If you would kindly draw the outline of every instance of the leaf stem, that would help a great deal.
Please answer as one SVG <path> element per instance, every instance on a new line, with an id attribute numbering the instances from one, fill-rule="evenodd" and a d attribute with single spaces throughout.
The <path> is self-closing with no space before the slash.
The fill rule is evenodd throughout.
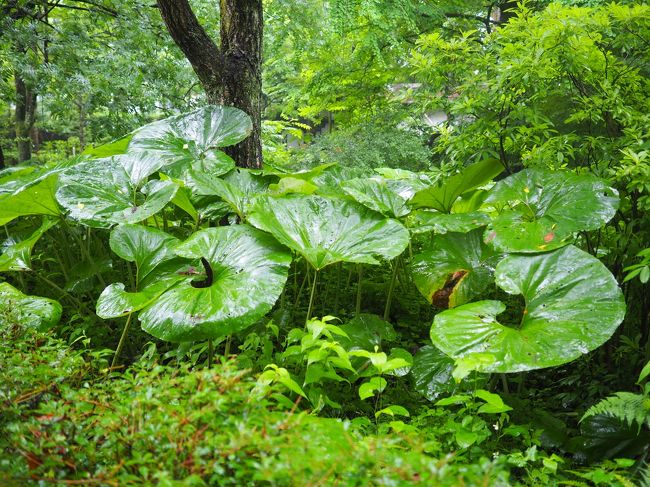
<path id="1" fill-rule="evenodd" d="M 208 351 L 207 364 L 208 368 L 211 368 L 212 366 L 214 351 L 214 347 L 213 340 L 209 338 L 208 343 Z"/>
<path id="2" fill-rule="evenodd" d="M 132 317 L 134 313 L 129 313 L 119 341 L 111 365 L 111 370 L 117 366 L 119 357 L 122 351 L 131 322 Z"/>
<path id="3" fill-rule="evenodd" d="M 390 283 L 383 317 L 384 321 L 388 321 L 392 302 L 392 298 L 397 277 L 398 268 L 400 263 L 400 257 L 398 256 L 393 262 L 393 270 Z"/>
<path id="4" fill-rule="evenodd" d="M 355 314 L 356 316 L 360 315 L 361 309 L 362 286 L 363 272 L 363 266 L 359 263 L 358 272 L 358 277 L 357 292 L 356 301 Z"/>
<path id="5" fill-rule="evenodd" d="M 318 274 L 318 269 L 314 269 L 314 277 L 311 290 L 309 303 L 306 320 L 305 324 L 308 324 L 307 323 L 311 317 L 316 286 L 317 282 Z"/>

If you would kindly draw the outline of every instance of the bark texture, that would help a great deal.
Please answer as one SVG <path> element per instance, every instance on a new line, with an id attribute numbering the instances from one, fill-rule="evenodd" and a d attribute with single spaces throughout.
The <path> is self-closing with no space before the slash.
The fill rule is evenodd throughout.
<path id="1" fill-rule="evenodd" d="M 173 39 L 190 62 L 206 93 L 208 101 L 236 107 L 246 112 L 253 120 L 253 134 L 241 143 L 225 150 L 240 167 L 258 168 L 262 167 L 261 138 L 262 88 L 261 75 L 263 18 L 262 0 L 220 0 L 221 19 L 220 30 L 220 48 L 212 41 L 198 21 L 187 0 L 157 0 L 161 15 Z"/>
<path id="2" fill-rule="evenodd" d="M 245 167 L 262 168 L 261 129 L 262 95 L 262 79 L 261 74 L 263 21 L 262 0 L 221 0 L 221 23 L 220 27 L 223 64 L 222 78 L 223 82 L 222 103 L 240 108 L 251 116 L 253 124 L 253 131 L 250 137 L 235 146 L 226 148 L 226 152 L 236 161 L 241 161 Z"/>
<path id="3" fill-rule="evenodd" d="M 15 112 L 15 121 L 16 141 L 18 153 L 18 162 L 22 162 L 31 159 L 32 155 L 32 129 L 35 123 L 37 100 L 37 96 L 35 92 L 26 85 L 19 72 L 15 72 L 14 76 L 15 80 L 16 99 Z"/>

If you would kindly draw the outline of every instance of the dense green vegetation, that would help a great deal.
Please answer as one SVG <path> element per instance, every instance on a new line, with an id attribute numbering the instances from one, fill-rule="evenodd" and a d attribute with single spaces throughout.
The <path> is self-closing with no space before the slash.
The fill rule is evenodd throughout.
<path id="1" fill-rule="evenodd" d="M 230 88 L 234 78 L 227 62 L 222 81 L 206 83 L 204 68 L 182 40 L 184 25 L 171 26 L 164 9 L 189 3 L 158 0 L 159 9 L 106 1 L 11 2 L 0 5 L 0 91 L 7 102 L 0 109 L 0 222 L 6 235 L 0 253 L 0 484 L 68 483 L 195 485 L 644 485 L 650 482 L 650 204 L 649 111 L 650 7 L 634 2 L 496 2 L 486 7 L 458 1 L 438 5 L 414 1 L 264 2 L 263 88 L 242 102 Z M 236 40 L 236 1 L 227 0 L 221 15 L 211 1 L 190 4 L 202 36 L 222 35 L 218 53 Z M 261 98 L 265 107 L 262 127 L 240 108 Z M 263 168 L 254 148 L 262 145 Z"/>

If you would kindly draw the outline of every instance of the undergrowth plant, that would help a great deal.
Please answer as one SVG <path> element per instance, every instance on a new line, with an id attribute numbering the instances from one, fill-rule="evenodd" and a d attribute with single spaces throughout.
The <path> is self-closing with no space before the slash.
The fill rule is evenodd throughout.
<path id="1" fill-rule="evenodd" d="M 333 164 L 289 172 L 273 167 L 263 170 L 240 169 L 222 149 L 243 140 L 252 129 L 248 116 L 233 107 L 209 106 L 142 127 L 126 137 L 74 160 L 52 166 L 13 168 L 0 173 L 0 220 L 9 236 L 0 255 L 0 267 L 14 285 L 2 284 L 39 328 L 54 327 L 62 312 L 68 321 L 87 316 L 79 336 L 103 336 L 115 351 L 110 369 L 121 367 L 125 349 L 134 358 L 145 332 L 166 349 L 165 358 L 194 366 L 204 360 L 211 366 L 217 348 L 226 359 L 240 350 L 243 362 L 260 373 L 254 389 L 259 398 L 273 397 L 275 405 L 349 417 L 361 414 L 374 419 L 375 428 L 413 415 L 418 394 L 443 406 L 461 403 L 466 419 L 452 428 L 459 448 L 479 444 L 490 429 L 481 414 L 498 414 L 497 429 L 504 427 L 509 407 L 493 392 L 495 372 L 508 393 L 508 374 L 566 364 L 603 345 L 615 332 L 625 313 L 624 297 L 613 275 L 595 256 L 579 248 L 584 234 L 597 231 L 617 213 L 618 193 L 596 176 L 531 168 L 499 179 L 505 168 L 495 159 L 483 159 L 446 178 L 441 173 L 379 168 L 374 176 L 360 178 Z M 394 300 L 407 289 L 416 289 L 437 312 L 432 324 L 417 322 L 410 330 L 390 316 Z M 378 295 L 383 317 L 364 314 L 364 296 Z M 335 325 L 343 291 L 355 298 Z M 55 297 L 65 304 L 22 294 L 17 288 Z M 409 351 L 398 337 L 410 334 Z"/>

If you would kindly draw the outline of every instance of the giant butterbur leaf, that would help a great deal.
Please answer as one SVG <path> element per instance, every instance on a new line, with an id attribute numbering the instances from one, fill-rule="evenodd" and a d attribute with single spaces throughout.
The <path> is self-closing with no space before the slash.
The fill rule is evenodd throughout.
<path id="1" fill-rule="evenodd" d="M 0 271 L 8 271 L 29 270 L 31 267 L 31 255 L 33 247 L 42 236 L 46 232 L 58 222 L 45 218 L 39 228 L 19 231 L 12 229 L 10 235 L 0 248 Z"/>
<path id="2" fill-rule="evenodd" d="M 430 401 L 434 401 L 441 396 L 450 395 L 459 390 L 469 390 L 478 388 L 484 386 L 487 381 L 488 375 L 476 374 L 469 380 L 459 384 L 453 379 L 452 374 L 454 367 L 454 360 L 444 354 L 438 349 L 431 345 L 426 345 L 419 350 L 413 358 L 413 363 L 410 373 L 414 381 L 415 390 Z"/>
<path id="3" fill-rule="evenodd" d="M 123 259 L 136 264 L 137 273 L 136 280 L 138 284 L 157 266 L 166 261 L 176 258 L 174 250 L 180 241 L 176 238 L 158 229 L 139 225 L 125 224 L 117 227 L 111 232 L 109 243 L 112 250 Z"/>
<path id="4" fill-rule="evenodd" d="M 482 212 L 474 211 L 467 213 L 443 213 L 435 211 L 418 210 L 411 214 L 407 223 L 410 231 L 415 234 L 431 232 L 439 234 L 444 234 L 448 232 L 467 232 L 471 230 L 485 226 L 491 221 L 488 215 Z"/>
<path id="5" fill-rule="evenodd" d="M 125 224 L 117 227 L 112 231 L 109 242 L 112 250 L 120 257 L 130 262 L 134 262 L 136 267 L 135 278 L 137 289 L 132 292 L 126 292 L 124 283 L 115 283 L 106 287 L 98 299 L 96 307 L 97 313 L 101 318 L 112 318 L 122 316 L 142 309 L 176 283 L 187 278 L 187 275 L 199 274 L 199 271 L 193 269 L 176 256 L 174 250 L 180 241 L 174 237 L 160 230 L 140 225 Z"/>
<path id="6" fill-rule="evenodd" d="M 5 307 L 9 314 L 0 313 L 0 325 L 11 325 L 10 319 L 15 319 L 20 324 L 35 328 L 42 331 L 47 329 L 57 324 L 61 318 L 62 308 L 58 302 L 50 299 L 41 297 L 26 295 L 6 282 L 0 284 L 0 308 Z"/>
<path id="7" fill-rule="evenodd" d="M 44 170 L 36 170 L 32 168 L 25 168 L 15 171 L 0 171 L 0 225 L 4 225 L 21 216 L 32 215 L 40 215 L 59 216 L 61 213 L 55 197 L 58 177 L 58 173 L 62 171 L 63 167 Z"/>
<path id="8" fill-rule="evenodd" d="M 599 228 L 613 217 L 617 209 L 619 200 L 617 192 L 603 181 L 591 175 L 577 175 L 565 172 L 553 173 L 538 169 L 527 169 L 496 183 L 485 201 L 491 205 L 506 207 L 486 230 L 485 239 L 499 249 L 510 252 L 537 252 L 551 250 L 565 245 L 571 241 L 575 232 L 583 230 L 594 230 Z"/>
<path id="9" fill-rule="evenodd" d="M 206 196 L 213 195 L 218 196 L 226 202 L 240 217 L 244 216 L 253 197 L 266 192 L 268 184 L 264 177 L 259 175 L 254 171 L 238 168 L 222 178 L 217 178 L 209 174 L 195 171 L 190 172 L 191 180 L 188 184 L 194 194 L 201 196 Z"/>
<path id="10" fill-rule="evenodd" d="M 182 115 L 176 116 L 150 124 L 140 129 L 134 134 L 129 146 L 129 151 L 144 151 L 165 161 L 165 168 L 164 172 L 174 177 L 183 177 L 190 168 L 215 175 L 224 174 L 235 166 L 233 160 L 224 153 L 219 148 L 236 144 L 247 137 L 252 129 L 251 118 L 238 108 L 215 105 L 210 105 Z"/>
<path id="11" fill-rule="evenodd" d="M 506 309 L 501 301 L 487 300 L 463 305 L 436 315 L 431 331 L 431 339 L 436 346 L 469 369 L 491 372 L 516 372 L 564 364 L 601 345 L 612 335 L 624 317 L 625 307 L 622 293 L 612 275 L 599 260 L 573 246 L 567 246 L 553 252 L 535 255 L 510 255 L 497 265 L 495 273 L 496 284 L 509 294 L 522 294 L 526 303 L 520 323 L 501 324 L 496 317 Z"/>
<path id="12" fill-rule="evenodd" d="M 399 180 L 390 180 L 377 177 L 371 178 L 357 178 L 342 182 L 341 186 L 344 191 L 358 202 L 371 209 L 390 217 L 394 217 L 398 218 L 406 215 L 411 211 L 406 202 L 416 193 L 407 182 Z"/>
<path id="13" fill-rule="evenodd" d="M 427 300 L 438 307 L 451 308 L 467 302 L 483 292 L 492 281 L 493 268 L 497 264 L 494 259 L 498 257 L 492 249 L 482 242 L 482 230 L 478 229 L 467 233 L 449 233 L 435 237 L 423 252 L 414 256 L 411 265 L 411 271 L 415 285 Z"/>
<path id="14" fill-rule="evenodd" d="M 380 258 L 391 259 L 401 254 L 408 244 L 409 238 L 408 232 L 399 222 L 384 217 L 356 203 L 325 198 L 313 195 L 291 195 L 278 199 L 267 196 L 259 197 L 252 206 L 248 219 L 251 224 L 274 235 L 280 242 L 299 253 L 317 270 L 333 263 L 342 261 L 359 263 L 378 264 Z"/>
<path id="15" fill-rule="evenodd" d="M 175 250 L 179 256 L 196 260 L 203 257 L 210 268 L 205 270 L 211 275 L 197 287 L 191 285 L 191 280 L 196 278 L 189 277 L 168 290 L 140 313 L 139 318 L 144 330 L 161 339 L 177 342 L 211 339 L 240 331 L 251 325 L 269 311 L 281 293 L 287 278 L 291 255 L 269 235 L 245 225 L 236 225 L 227 227 L 209 228 L 195 233 Z"/>
<path id="16" fill-rule="evenodd" d="M 417 192 L 413 198 L 408 202 L 415 208 L 430 208 L 445 213 L 449 213 L 455 201 L 464 193 L 477 187 L 485 184 L 501 173 L 504 169 L 503 165 L 497 159 L 487 159 L 468 166 L 458 173 L 450 177 L 441 179 L 438 183 L 428 188 Z"/>
<path id="17" fill-rule="evenodd" d="M 124 159 L 116 157 L 108 159 L 99 159 L 82 162 L 61 176 L 61 184 L 56 194 L 58 202 L 68 210 L 70 217 L 92 227 L 107 227 L 121 223 L 137 223 L 154 215 L 163 209 L 175 196 L 178 186 L 171 181 L 153 180 L 146 183 L 140 188 L 132 183 L 132 179 L 127 170 L 122 163 Z M 137 175 L 135 180 L 140 180 L 141 176 Z"/>

